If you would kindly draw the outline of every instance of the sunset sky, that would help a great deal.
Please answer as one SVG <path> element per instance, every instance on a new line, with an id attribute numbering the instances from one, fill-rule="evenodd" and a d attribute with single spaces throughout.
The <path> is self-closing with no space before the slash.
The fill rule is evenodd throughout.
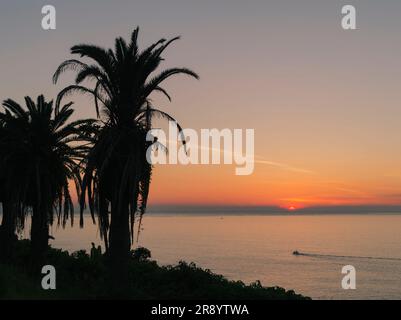
<path id="1" fill-rule="evenodd" d="M 158 95 L 153 98 L 156 105 L 174 115 L 185 128 L 248 128 L 255 129 L 255 172 L 249 176 L 236 176 L 232 165 L 156 166 L 150 196 L 150 204 L 279 205 L 287 208 L 324 205 L 401 204 L 401 18 L 401 1 L 327 1 L 313 0 L 185 1 L 85 0 L 55 1 L 19 0 L 0 5 L 0 99 L 12 98 L 22 102 L 25 95 L 37 96 L 40 92 L 51 98 L 73 79 L 66 75 L 57 86 L 52 85 L 51 76 L 60 62 L 70 57 L 69 48 L 75 44 L 87 42 L 109 47 L 117 36 L 128 37 L 133 28 L 140 26 L 141 45 L 148 45 L 163 37 L 183 36 L 165 54 L 165 66 L 190 67 L 200 75 L 200 82 L 179 76 L 166 85 L 173 98 L 172 104 Z M 345 4 L 355 4 L 357 11 L 357 31 L 344 31 L 341 27 L 341 7 Z M 52 3 L 57 9 L 57 29 L 52 31 L 41 30 L 41 7 Z M 76 117 L 95 117 L 94 108 L 90 99 L 75 96 Z"/>

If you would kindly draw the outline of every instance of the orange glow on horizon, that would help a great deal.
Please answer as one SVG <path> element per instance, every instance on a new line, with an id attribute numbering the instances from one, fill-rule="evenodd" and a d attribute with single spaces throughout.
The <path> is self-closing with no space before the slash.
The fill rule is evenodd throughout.
<path id="1" fill-rule="evenodd" d="M 276 206 L 290 210 L 297 210 L 308 207 L 317 206 L 366 205 L 401 205 L 401 179 L 382 178 L 379 184 L 379 179 L 365 179 L 366 175 L 350 176 L 350 181 L 345 180 L 341 181 L 335 174 L 330 173 L 312 174 L 288 172 L 267 166 L 256 166 L 254 174 L 249 176 L 234 176 L 232 166 L 223 165 L 207 166 L 197 165 L 181 166 L 168 165 L 155 167 L 149 198 L 150 204 L 198 205 L 257 206 Z"/>
<path id="2" fill-rule="evenodd" d="M 401 189 L 401 178 L 382 178 L 381 182 L 377 179 L 365 180 L 364 178 L 352 177 L 351 182 L 338 181 L 336 177 L 326 173 L 321 175 L 313 174 L 287 172 L 273 167 L 265 166 L 257 166 L 253 175 L 247 176 L 236 176 L 231 165 L 190 165 L 186 166 L 178 165 L 159 165 L 154 168 L 149 198 L 149 205 L 188 205 L 243 206 L 276 206 L 289 211 L 294 211 L 309 207 L 319 206 L 396 205 L 401 205 L 401 194 L 397 191 Z M 75 203 L 77 199 L 74 184 L 70 182 L 70 190 Z"/>

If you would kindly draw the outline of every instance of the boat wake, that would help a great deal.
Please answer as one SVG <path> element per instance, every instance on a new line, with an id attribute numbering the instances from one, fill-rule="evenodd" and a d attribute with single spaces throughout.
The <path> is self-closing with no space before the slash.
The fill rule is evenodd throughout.
<path id="1" fill-rule="evenodd" d="M 300 256 L 316 257 L 319 258 L 319 257 L 326 258 L 343 258 L 358 259 L 362 259 L 381 260 L 400 261 L 401 261 L 401 258 L 383 257 L 362 256 L 357 256 L 337 255 L 323 254 L 311 253 L 307 253 L 295 251 L 294 250 L 293 255 Z"/>

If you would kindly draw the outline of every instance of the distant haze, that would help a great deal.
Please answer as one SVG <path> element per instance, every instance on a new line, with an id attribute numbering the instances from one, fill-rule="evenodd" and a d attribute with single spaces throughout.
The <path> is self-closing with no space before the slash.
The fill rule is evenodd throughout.
<path id="1" fill-rule="evenodd" d="M 322 206 L 308 207 L 296 210 L 289 210 L 281 207 L 273 206 L 204 206 L 200 205 L 196 206 L 172 206 L 151 206 L 148 211 L 149 214 L 155 213 L 158 214 L 199 214 L 234 215 L 277 214 L 289 214 L 293 215 L 308 214 L 389 214 L 401 214 L 401 206 L 365 205 L 343 206 Z"/>

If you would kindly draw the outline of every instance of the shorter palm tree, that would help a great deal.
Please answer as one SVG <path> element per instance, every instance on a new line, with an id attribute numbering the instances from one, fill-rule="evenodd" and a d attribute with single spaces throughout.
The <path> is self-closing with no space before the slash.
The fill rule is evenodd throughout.
<path id="1" fill-rule="evenodd" d="M 80 163 L 86 152 L 91 128 L 96 120 L 80 120 L 66 124 L 73 113 L 70 103 L 60 108 L 53 108 L 53 102 L 46 102 L 42 94 L 37 99 L 36 103 L 29 97 L 25 97 L 26 111 L 16 102 L 10 99 L 3 102 L 5 112 L 0 115 L 5 133 L 4 137 L 0 142 L 0 148 L 5 155 L 0 160 L 0 168 L 3 173 L 3 181 L 7 188 L 6 198 L 17 207 L 21 217 L 22 226 L 27 213 L 32 212 L 31 237 L 33 252 L 37 258 L 41 258 L 47 249 L 49 236 L 49 225 L 53 224 L 55 213 L 58 223 L 64 226 L 69 218 L 73 221 L 74 208 L 69 188 L 69 181 L 74 181 L 79 196 L 81 183 L 80 172 Z"/>

